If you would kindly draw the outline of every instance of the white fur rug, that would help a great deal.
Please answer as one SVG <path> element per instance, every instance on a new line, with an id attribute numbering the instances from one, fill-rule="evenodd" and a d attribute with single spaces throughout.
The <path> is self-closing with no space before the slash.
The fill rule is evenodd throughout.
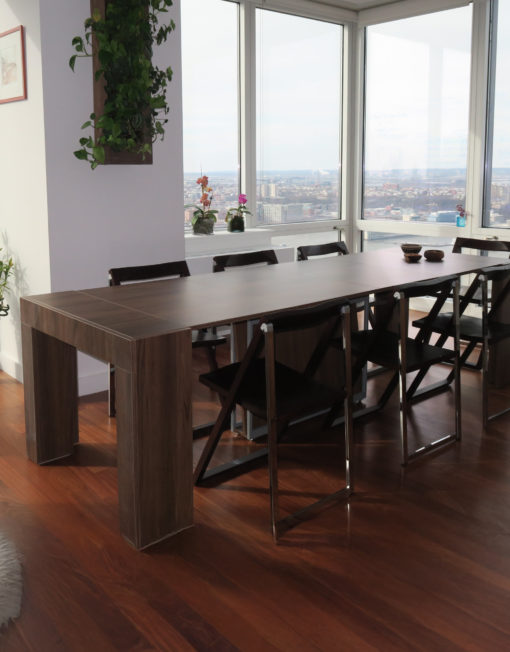
<path id="1" fill-rule="evenodd" d="M 14 545 L 0 533 L 0 628 L 10 620 L 19 616 L 21 606 L 22 590 L 22 577 L 21 566 L 18 554 Z"/>

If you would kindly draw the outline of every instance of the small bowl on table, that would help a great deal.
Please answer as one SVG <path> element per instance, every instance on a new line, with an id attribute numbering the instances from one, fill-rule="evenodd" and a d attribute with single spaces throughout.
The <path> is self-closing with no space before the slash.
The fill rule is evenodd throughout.
<path id="1" fill-rule="evenodd" d="M 444 256 L 444 251 L 440 250 L 433 249 L 429 250 L 425 250 L 424 255 L 425 259 L 429 262 L 440 262 L 443 260 Z"/>
<path id="2" fill-rule="evenodd" d="M 422 246 L 418 244 L 417 244 L 404 243 L 400 245 L 404 255 L 409 254 L 419 254 L 422 248 Z"/>
<path id="3" fill-rule="evenodd" d="M 415 263 L 419 261 L 422 257 L 423 256 L 419 253 L 405 253 L 404 256 L 406 262 L 411 263 Z"/>

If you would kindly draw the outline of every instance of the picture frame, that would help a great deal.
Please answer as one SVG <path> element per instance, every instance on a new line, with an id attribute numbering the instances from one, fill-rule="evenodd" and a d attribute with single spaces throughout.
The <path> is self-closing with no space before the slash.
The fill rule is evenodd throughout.
<path id="1" fill-rule="evenodd" d="M 24 27 L 21 25 L 7 31 L 0 33 L 0 104 L 27 99 L 25 50 Z"/>

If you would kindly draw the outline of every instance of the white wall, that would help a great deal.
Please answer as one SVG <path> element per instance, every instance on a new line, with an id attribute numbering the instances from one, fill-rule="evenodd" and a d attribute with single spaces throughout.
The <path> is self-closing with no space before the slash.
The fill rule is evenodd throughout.
<path id="1" fill-rule="evenodd" d="M 167 96 L 171 109 L 164 142 L 155 143 L 153 165 L 129 165 L 101 166 L 92 171 L 86 162 L 78 161 L 72 154 L 83 134 L 79 128 L 93 110 L 91 60 L 83 59 L 77 61 L 75 74 L 68 67 L 72 37 L 83 33 L 83 22 L 89 13 L 89 2 L 81 0 L 40 0 L 42 59 L 42 80 L 44 92 L 44 131 L 45 137 L 50 275 L 51 291 L 94 287 L 106 284 L 107 272 L 110 267 L 184 258 L 184 237 L 182 225 L 182 122 L 180 66 L 180 29 L 171 34 L 167 42 L 158 48 L 155 60 L 163 66 L 171 65 L 175 74 Z M 106 374 L 102 365 L 80 356 L 80 393 L 88 393 L 106 387 Z M 178 26 L 179 0 L 175 1 L 171 14 Z M 16 6 L 21 0 L 9 0 Z"/>
<path id="2" fill-rule="evenodd" d="M 36 294 L 50 291 L 50 280 L 44 134 L 43 115 L 43 96 L 40 45 L 39 0 L 0 0 L 0 33 L 21 24 L 25 27 L 28 100 L 0 104 L 0 246 L 16 260 L 16 274 L 11 283 L 13 291 L 5 296 L 11 307 L 10 316 L 0 318 L 0 367 L 17 378 L 21 378 L 21 347 L 19 323 L 19 296 L 25 294 Z"/>

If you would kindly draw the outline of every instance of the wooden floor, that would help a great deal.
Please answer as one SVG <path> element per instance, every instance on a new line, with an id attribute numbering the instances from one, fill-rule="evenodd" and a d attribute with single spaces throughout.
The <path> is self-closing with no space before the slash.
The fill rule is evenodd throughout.
<path id="1" fill-rule="evenodd" d="M 89 397 L 80 404 L 80 444 L 74 458 L 39 469 L 25 457 L 22 385 L 0 372 L 0 530 L 15 542 L 24 560 L 24 594 L 21 617 L 0 632 L 0 650 L 44 652 L 66 651 L 227 650 L 266 651 L 463 650 L 510 651 L 510 415 L 499 418 L 485 433 L 480 426 L 480 376 L 475 371 L 463 372 L 463 442 L 403 470 L 399 464 L 398 411 L 394 399 L 382 413 L 356 424 L 356 492 L 348 506 L 339 503 L 286 534 L 276 547 L 270 537 L 267 471 L 263 466 L 219 486 L 195 489 L 195 527 L 143 553 L 136 552 L 120 538 L 117 513 L 115 420 L 106 416 L 106 396 Z M 338 431 L 329 435 L 321 447 L 285 445 L 282 484 L 286 504 L 291 508 L 342 483 L 342 450 Z M 418 404 L 414 411 L 417 431 L 425 440 L 452 428 L 450 392 Z M 216 409 L 214 396 L 196 388 L 194 405 L 197 420 L 210 418 Z M 241 439 L 232 436 L 223 448 L 223 454 L 245 447 Z M 509 393 L 499 393 L 499 402 L 510 401 Z M 308 471 L 299 463 L 307 458 Z"/>

